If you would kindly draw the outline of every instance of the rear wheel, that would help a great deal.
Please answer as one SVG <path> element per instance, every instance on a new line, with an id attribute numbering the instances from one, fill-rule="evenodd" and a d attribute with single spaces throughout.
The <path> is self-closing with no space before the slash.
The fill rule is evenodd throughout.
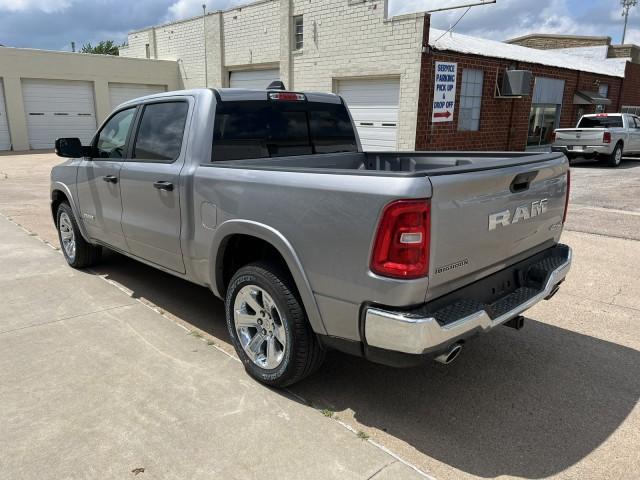
<path id="1" fill-rule="evenodd" d="M 64 202 L 59 205 L 57 213 L 57 227 L 60 244 L 64 256 L 68 264 L 75 268 L 82 268 L 94 265 L 101 258 L 101 247 L 92 245 L 84 240 L 80 232 L 71 207 L 68 203 Z"/>
<path id="2" fill-rule="evenodd" d="M 615 148 L 613 152 L 610 156 L 607 157 L 607 164 L 612 167 L 617 167 L 621 164 L 623 155 L 623 149 L 622 144 L 618 143 Z"/>
<path id="3" fill-rule="evenodd" d="M 236 351 L 246 370 L 252 377 L 265 384 L 277 387 L 285 387 L 301 380 L 315 371 L 321 364 L 324 358 L 324 352 L 311 328 L 292 281 L 289 276 L 273 265 L 266 263 L 254 263 L 241 268 L 232 278 L 227 293 L 225 301 L 227 327 Z"/>

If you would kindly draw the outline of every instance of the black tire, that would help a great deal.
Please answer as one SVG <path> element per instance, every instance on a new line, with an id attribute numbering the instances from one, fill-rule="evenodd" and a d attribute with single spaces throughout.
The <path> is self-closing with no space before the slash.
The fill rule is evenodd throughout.
<path id="1" fill-rule="evenodd" d="M 58 208 L 56 218 L 56 225 L 61 249 L 66 261 L 71 267 L 79 269 L 91 266 L 95 264 L 100 260 L 102 252 L 102 248 L 88 243 L 82 236 L 78 227 L 72 208 L 67 202 L 62 202 Z M 73 234 L 73 238 L 75 242 L 75 253 L 68 252 L 63 242 L 61 224 L 61 218 L 65 219 L 62 224 L 64 226 L 68 218 Z"/>
<path id="2" fill-rule="evenodd" d="M 310 325 L 301 302 L 298 297 L 293 281 L 288 274 L 272 264 L 260 262 L 247 265 L 239 269 L 230 281 L 225 300 L 225 308 L 228 331 L 235 349 L 248 374 L 260 382 L 273 387 L 285 387 L 298 382 L 316 371 L 324 361 L 325 353 Z M 234 307 L 239 292 L 246 286 L 255 286 L 264 291 L 271 297 L 279 314 L 280 324 L 286 334 L 286 342 L 279 365 L 271 369 L 264 368 L 255 363 L 247 354 L 241 343 L 235 324 Z"/>
<path id="3" fill-rule="evenodd" d="M 618 143 L 614 149 L 611 155 L 606 157 L 606 161 L 607 165 L 614 168 L 620 166 L 622 160 L 623 148 L 622 144 Z"/>

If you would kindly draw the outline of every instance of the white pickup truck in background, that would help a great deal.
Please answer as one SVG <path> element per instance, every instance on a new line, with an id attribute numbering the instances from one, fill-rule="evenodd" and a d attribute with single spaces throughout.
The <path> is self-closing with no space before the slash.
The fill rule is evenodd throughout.
<path id="1" fill-rule="evenodd" d="M 564 153 L 571 160 L 577 157 L 590 158 L 598 158 L 606 161 L 608 165 L 615 167 L 619 166 L 624 155 L 631 154 L 640 154 L 640 117 L 629 114 L 612 114 L 601 113 L 582 116 L 575 129 L 556 129 L 554 133 L 555 137 L 552 147 L 552 151 Z"/>

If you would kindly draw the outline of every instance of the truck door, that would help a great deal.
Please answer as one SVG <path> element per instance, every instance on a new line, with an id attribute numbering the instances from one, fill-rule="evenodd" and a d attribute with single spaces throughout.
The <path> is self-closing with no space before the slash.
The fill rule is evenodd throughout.
<path id="1" fill-rule="evenodd" d="M 95 153 L 93 158 L 84 158 L 78 169 L 77 180 L 77 186 L 80 214 L 90 237 L 122 250 L 127 250 L 121 223 L 122 205 L 121 198 L 120 171 L 127 152 L 131 129 L 136 111 L 136 106 L 114 113 L 94 138 L 93 145 Z"/>
<path id="2" fill-rule="evenodd" d="M 164 99 L 144 104 L 141 108 L 132 141 L 131 158 L 124 163 L 120 174 L 123 212 L 122 213 L 122 227 L 129 250 L 132 254 L 179 273 L 185 273 L 180 241 L 181 223 L 180 194 L 183 187 L 180 182 L 180 172 L 184 164 L 186 147 L 186 143 L 183 139 L 190 104 L 187 98 Z"/>

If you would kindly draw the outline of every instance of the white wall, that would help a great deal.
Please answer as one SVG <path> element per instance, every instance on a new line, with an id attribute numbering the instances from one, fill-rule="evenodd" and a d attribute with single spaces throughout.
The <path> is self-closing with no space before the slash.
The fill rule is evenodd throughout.
<path id="1" fill-rule="evenodd" d="M 400 79 L 400 114 L 398 136 L 398 149 L 413 149 L 415 145 L 416 120 L 425 16 L 421 13 L 385 19 L 386 4 L 384 0 L 373 1 L 353 0 L 261 0 L 252 4 L 222 12 L 210 13 L 206 19 L 208 87 L 228 87 L 228 73 L 233 70 L 280 67 L 281 78 L 288 88 L 300 90 L 336 91 L 337 81 L 344 78 L 363 77 L 394 77 Z M 185 87 L 204 87 L 204 35 L 202 17 L 187 20 L 159 26 L 129 34 L 129 47 L 121 54 L 136 57 L 144 57 L 146 52 L 142 41 L 151 44 L 159 59 L 179 60 Z M 291 16 L 304 14 L 304 49 L 300 52 L 292 52 Z"/>

